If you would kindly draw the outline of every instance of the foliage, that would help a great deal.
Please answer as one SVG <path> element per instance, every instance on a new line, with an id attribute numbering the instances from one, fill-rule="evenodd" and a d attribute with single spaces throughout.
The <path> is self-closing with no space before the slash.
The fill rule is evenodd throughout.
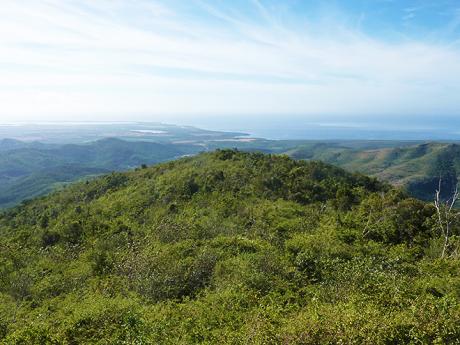
<path id="1" fill-rule="evenodd" d="M 442 258 L 435 208 L 372 178 L 348 172 L 323 163 L 295 161 L 288 157 L 220 150 L 124 173 L 112 174 L 70 186 L 49 196 L 33 200 L 0 215 L 0 344 L 144 344 L 148 343 L 181 344 L 202 343 L 253 344 L 453 344 L 460 343 L 460 263 L 456 257 Z M 460 235 L 456 224 L 452 229 L 452 242 Z"/>
<path id="2" fill-rule="evenodd" d="M 357 171 L 377 177 L 396 185 L 404 186 L 412 196 L 428 201 L 432 201 L 437 190 L 440 176 L 442 180 L 443 198 L 448 198 L 453 192 L 457 184 L 457 176 L 460 170 L 460 145 L 451 143 L 415 143 L 408 145 L 408 143 L 390 141 L 386 145 L 393 145 L 398 147 L 385 147 L 383 143 L 376 143 L 374 147 L 352 147 L 353 142 L 337 143 L 319 143 L 301 144 L 285 152 L 295 159 L 318 159 L 341 167 L 351 171 Z M 366 145 L 371 146 L 371 142 Z"/>
<path id="3" fill-rule="evenodd" d="M 127 170 L 145 164 L 151 164 L 176 158 L 184 154 L 183 150 L 179 145 L 152 143 L 154 142 L 131 142 L 109 138 L 85 144 L 47 145 L 36 143 L 35 145 L 23 143 L 0 148 L 0 208 L 13 206 L 26 199 L 46 194 L 67 183 L 83 178 L 88 178 L 115 170 Z"/>

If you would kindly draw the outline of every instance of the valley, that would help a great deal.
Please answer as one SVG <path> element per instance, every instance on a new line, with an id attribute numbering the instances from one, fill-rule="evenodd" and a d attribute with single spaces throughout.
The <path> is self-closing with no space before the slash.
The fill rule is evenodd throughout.
<path id="1" fill-rule="evenodd" d="M 26 126 L 20 136 L 17 127 L 0 127 L 0 208 L 11 207 L 25 200 L 48 193 L 77 180 L 89 178 L 114 171 L 123 171 L 218 149 L 235 148 L 243 151 L 285 155 L 302 160 L 320 160 L 343 168 L 351 172 L 360 172 L 380 179 L 405 190 L 411 195 L 427 201 L 432 200 L 441 176 L 443 195 L 447 197 L 455 188 L 460 167 L 460 146 L 454 142 L 388 141 L 355 140 L 350 141 L 272 140 L 252 137 L 245 133 L 209 131 L 192 127 L 158 124 L 137 123 L 133 124 L 98 124 Z"/>

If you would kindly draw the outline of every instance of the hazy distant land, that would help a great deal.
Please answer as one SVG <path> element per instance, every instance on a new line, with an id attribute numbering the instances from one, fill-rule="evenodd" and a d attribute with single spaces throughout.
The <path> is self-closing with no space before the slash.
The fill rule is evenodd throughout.
<path id="1" fill-rule="evenodd" d="M 144 165 L 149 165 L 199 153 L 224 148 L 237 148 L 241 150 L 277 154 L 285 154 L 297 159 L 308 160 L 321 160 L 344 168 L 350 171 L 356 171 L 371 175 L 405 189 L 412 195 L 427 200 L 432 198 L 440 174 L 449 175 L 447 190 L 450 190 L 460 169 L 460 148 L 455 142 L 435 143 L 418 140 L 292 140 L 273 140 L 255 137 L 241 131 L 230 132 L 205 130 L 190 126 L 181 126 L 157 123 L 49 123 L 45 124 L 21 124 L 0 126 L 0 207 L 10 207 L 32 197 L 46 194 L 71 182 L 117 171 L 129 170 Z M 439 161 L 449 162 L 448 168 L 439 168 Z"/>

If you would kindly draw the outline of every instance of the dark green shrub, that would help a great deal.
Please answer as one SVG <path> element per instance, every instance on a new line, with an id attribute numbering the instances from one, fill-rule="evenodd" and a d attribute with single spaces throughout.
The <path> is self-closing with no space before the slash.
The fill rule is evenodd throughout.
<path id="1" fill-rule="evenodd" d="M 42 235 L 41 241 L 42 243 L 42 247 L 45 247 L 52 246 L 58 243 L 61 237 L 59 233 L 51 231 L 45 231 Z"/>

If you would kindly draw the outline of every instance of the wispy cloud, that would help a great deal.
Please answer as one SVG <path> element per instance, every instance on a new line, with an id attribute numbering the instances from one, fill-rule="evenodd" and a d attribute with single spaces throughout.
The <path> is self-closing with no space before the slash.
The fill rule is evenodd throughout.
<path id="1" fill-rule="evenodd" d="M 451 44 L 412 39 L 397 42 L 384 40 L 334 18 L 314 19 L 294 24 L 262 0 L 249 0 L 244 7 L 236 7 L 233 2 L 213 2 L 201 0 L 186 2 L 145 0 L 129 1 L 70 1 L 54 0 L 40 1 L 26 0 L 3 4 L 0 13 L 0 119 L 46 117 L 55 119 L 61 116 L 65 118 L 78 114 L 92 118 L 112 113 L 148 113 L 152 114 L 197 113 L 327 113 L 340 114 L 363 113 L 452 113 L 458 111 L 458 101 L 460 70 L 460 51 Z M 415 14 L 407 9 L 406 15 Z"/>

